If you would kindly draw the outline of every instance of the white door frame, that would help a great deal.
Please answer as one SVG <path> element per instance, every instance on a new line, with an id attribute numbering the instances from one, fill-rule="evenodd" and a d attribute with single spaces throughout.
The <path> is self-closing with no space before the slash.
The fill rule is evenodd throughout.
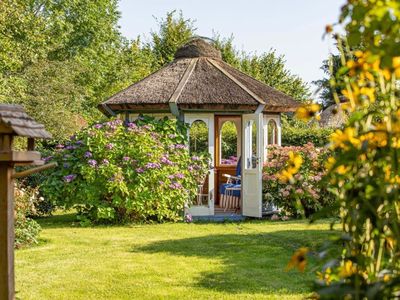
<path id="1" fill-rule="evenodd" d="M 207 126 L 208 130 L 208 150 L 211 157 L 211 166 L 215 166 L 214 147 L 215 140 L 214 135 L 214 113 L 200 113 L 202 114 L 194 113 L 184 113 L 184 119 L 185 123 L 188 123 L 190 127 L 194 121 L 204 121 Z M 208 175 L 208 188 L 209 186 L 208 195 L 208 205 L 200 205 L 202 206 L 194 205 L 190 206 L 186 212 L 194 216 L 203 216 L 214 215 L 215 192 L 214 189 L 214 173 L 212 170 Z M 189 137 L 189 130 L 188 135 Z"/>
<path id="2" fill-rule="evenodd" d="M 255 113 L 253 114 L 244 114 L 242 117 L 242 156 L 242 215 L 247 216 L 261 218 L 262 216 L 262 172 L 264 152 L 264 138 L 263 115 L 262 113 Z M 256 123 L 256 157 L 253 157 L 252 140 L 252 125 Z"/>

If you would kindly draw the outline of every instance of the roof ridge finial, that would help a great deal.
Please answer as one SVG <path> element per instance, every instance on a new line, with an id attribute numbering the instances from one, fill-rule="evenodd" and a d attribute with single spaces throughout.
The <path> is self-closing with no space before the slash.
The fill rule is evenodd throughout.
<path id="1" fill-rule="evenodd" d="M 221 60 L 222 58 L 221 52 L 212 44 L 210 42 L 214 43 L 216 41 L 206 37 L 194 36 L 189 39 L 187 43 L 178 49 L 175 54 L 175 59 L 182 58 L 208 57 L 214 59 Z"/>

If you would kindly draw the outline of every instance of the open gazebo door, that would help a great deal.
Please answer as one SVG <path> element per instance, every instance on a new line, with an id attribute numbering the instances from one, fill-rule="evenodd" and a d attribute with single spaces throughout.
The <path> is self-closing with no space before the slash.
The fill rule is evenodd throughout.
<path id="1" fill-rule="evenodd" d="M 214 199 L 215 195 L 214 188 L 214 173 L 211 169 L 204 183 L 201 187 L 201 191 L 198 191 L 197 199 L 192 199 L 189 207 L 186 212 L 194 216 L 207 216 L 214 215 Z M 201 113 L 203 114 L 196 113 L 192 114 L 188 113 L 185 113 L 184 120 L 190 127 L 190 128 L 188 133 L 190 137 L 190 131 L 193 125 L 198 122 L 203 123 L 205 127 L 206 125 L 208 138 L 207 139 L 207 147 L 206 151 L 209 153 L 211 160 L 211 165 L 214 166 L 214 140 L 215 142 L 214 133 L 214 114 L 210 113 Z M 189 137 L 189 147 L 191 142 Z"/>
<path id="2" fill-rule="evenodd" d="M 261 218 L 262 216 L 262 173 L 263 151 L 263 113 L 255 113 L 253 114 L 244 114 L 242 118 L 243 141 L 242 146 L 243 159 L 242 160 L 242 214 L 245 216 Z"/>

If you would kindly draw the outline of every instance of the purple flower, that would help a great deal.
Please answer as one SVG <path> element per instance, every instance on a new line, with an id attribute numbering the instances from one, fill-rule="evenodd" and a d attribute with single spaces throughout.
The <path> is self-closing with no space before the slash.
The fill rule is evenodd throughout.
<path id="1" fill-rule="evenodd" d="M 175 147 L 175 149 L 185 149 L 188 147 L 186 145 L 182 144 L 176 144 Z"/>
<path id="2" fill-rule="evenodd" d="M 130 157 L 126 156 L 125 155 L 122 159 L 124 160 L 122 161 L 130 161 Z"/>
<path id="3" fill-rule="evenodd" d="M 198 161 L 201 159 L 197 156 L 193 156 L 191 159 L 194 161 Z"/>
<path id="4" fill-rule="evenodd" d="M 91 158 L 92 157 L 92 153 L 90 151 L 86 151 L 84 155 L 85 158 Z"/>
<path id="5" fill-rule="evenodd" d="M 138 173 L 143 173 L 144 171 L 144 169 L 142 168 L 137 168 L 136 171 Z"/>
<path id="6" fill-rule="evenodd" d="M 69 145 L 65 147 L 65 149 L 70 150 L 75 150 L 76 148 L 76 146 L 70 145 Z"/>
<path id="7" fill-rule="evenodd" d="M 190 165 L 188 168 L 188 169 L 191 173 L 194 169 L 193 166 Z"/>
<path id="8" fill-rule="evenodd" d="M 114 145 L 111 143 L 110 143 L 105 146 L 108 150 L 109 150 L 113 149 Z"/>
<path id="9" fill-rule="evenodd" d="M 132 129 L 136 129 L 137 127 L 138 126 L 134 123 L 131 122 L 127 124 L 128 127 Z"/>
<path id="10" fill-rule="evenodd" d="M 149 130 L 153 128 L 149 125 L 145 125 L 141 127 L 144 128 L 142 129 Z"/>
<path id="11" fill-rule="evenodd" d="M 61 144 L 57 144 L 56 147 L 56 149 L 63 149 L 64 147 L 65 146 Z"/>
<path id="12" fill-rule="evenodd" d="M 191 214 L 186 214 L 185 217 L 185 221 L 186 223 L 190 223 L 194 220 L 193 219 Z"/>
<path id="13" fill-rule="evenodd" d="M 95 167 L 97 165 L 97 161 L 93 159 L 89 159 L 91 160 L 88 160 L 88 164 L 93 167 Z"/>
<path id="14" fill-rule="evenodd" d="M 164 183 L 164 182 L 160 180 L 159 183 L 161 185 L 165 184 Z"/>
<path id="15" fill-rule="evenodd" d="M 157 169 L 161 167 L 162 166 L 158 163 L 154 163 L 150 162 L 146 164 L 145 167 L 147 169 Z"/>
<path id="16" fill-rule="evenodd" d="M 43 161 L 48 162 L 53 159 L 53 156 L 50 156 L 42 158 Z"/>
<path id="17" fill-rule="evenodd" d="M 168 175 L 167 178 L 172 180 L 173 179 L 176 177 L 173 175 Z"/>
<path id="18" fill-rule="evenodd" d="M 94 127 L 96 129 L 100 129 L 104 126 L 101 124 L 95 124 Z"/>
<path id="19" fill-rule="evenodd" d="M 182 179 L 186 176 L 185 175 L 181 173 L 177 173 L 176 175 L 175 173 L 175 177 L 181 179 Z"/>
<path id="20" fill-rule="evenodd" d="M 160 162 L 167 165 L 173 165 L 173 162 L 169 160 L 167 156 L 163 156 L 162 158 L 161 156 Z"/>
<path id="21" fill-rule="evenodd" d="M 102 162 L 102 164 L 107 165 L 109 164 L 109 161 L 107 159 L 103 159 Z"/>
<path id="22" fill-rule="evenodd" d="M 171 189 L 178 189 L 182 188 L 182 185 L 180 183 L 176 182 L 172 182 L 169 186 Z"/>
<path id="23" fill-rule="evenodd" d="M 72 182 L 76 177 L 76 175 L 74 174 L 69 174 L 71 175 L 67 175 L 63 177 L 64 181 L 68 183 Z"/>
<path id="24" fill-rule="evenodd" d="M 69 168 L 70 166 L 70 164 L 68 163 L 64 163 L 63 166 L 65 168 Z"/>

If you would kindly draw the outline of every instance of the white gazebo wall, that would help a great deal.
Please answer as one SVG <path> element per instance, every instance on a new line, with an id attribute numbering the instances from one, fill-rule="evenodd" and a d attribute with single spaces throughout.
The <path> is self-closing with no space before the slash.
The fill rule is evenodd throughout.
<path id="1" fill-rule="evenodd" d="M 267 158 L 267 149 L 269 138 L 268 133 L 269 135 L 268 128 L 268 123 L 272 120 L 275 122 L 277 130 L 276 129 L 277 139 L 277 145 L 281 146 L 281 135 L 282 131 L 281 126 L 281 118 L 280 114 L 264 114 L 263 119 L 264 143 L 264 162 L 266 162 Z"/>

